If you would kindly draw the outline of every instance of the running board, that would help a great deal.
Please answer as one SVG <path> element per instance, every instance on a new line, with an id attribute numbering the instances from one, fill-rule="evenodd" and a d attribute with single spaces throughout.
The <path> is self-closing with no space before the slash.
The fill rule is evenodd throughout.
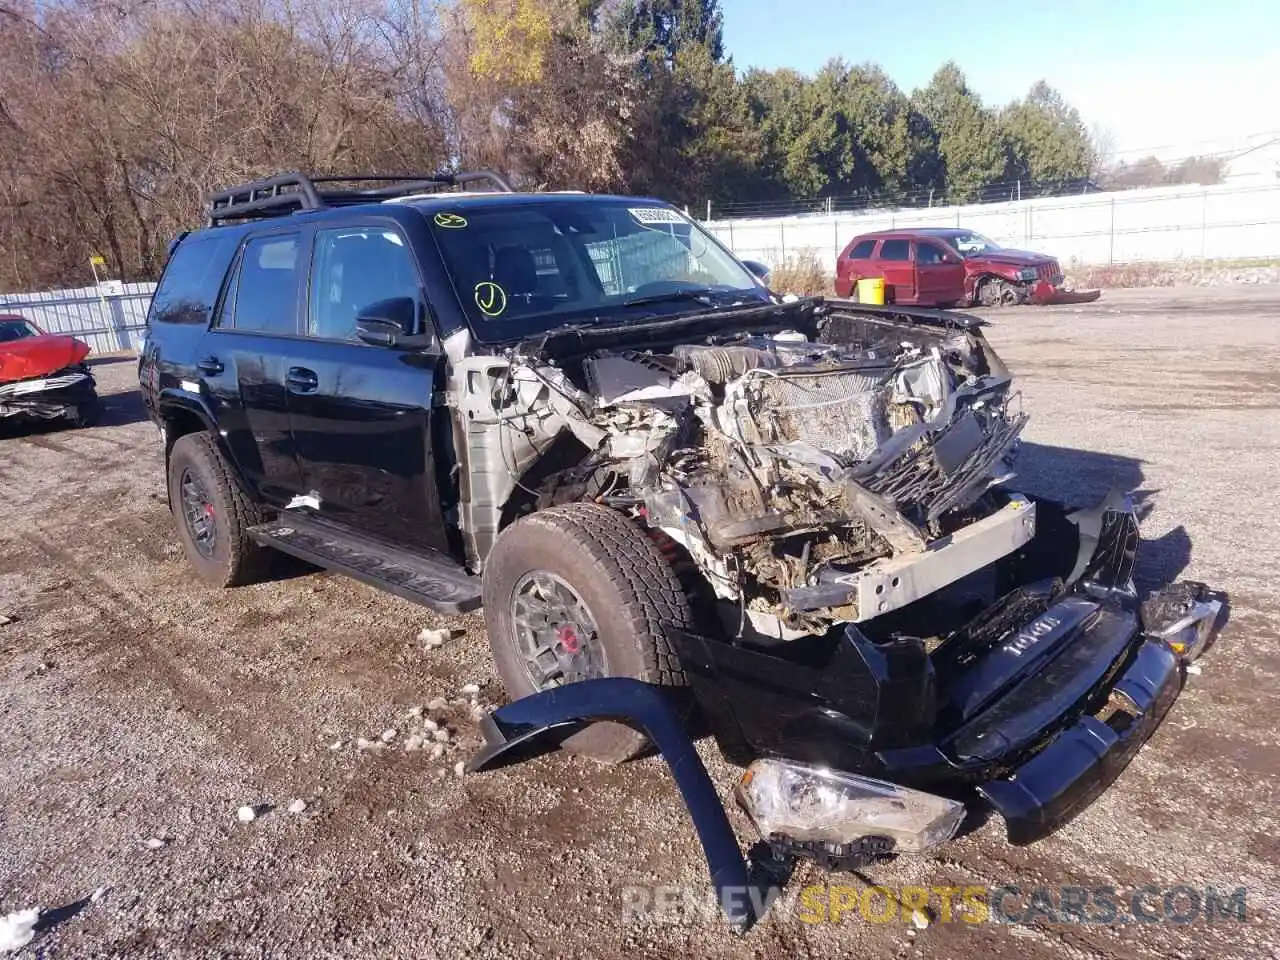
<path id="1" fill-rule="evenodd" d="M 277 520 L 250 528 L 248 532 L 255 542 L 291 555 L 318 566 L 338 572 L 439 612 L 453 614 L 469 612 L 481 607 L 480 578 L 470 575 L 452 559 L 439 552 L 415 552 L 387 544 L 310 514 L 291 512 Z"/>

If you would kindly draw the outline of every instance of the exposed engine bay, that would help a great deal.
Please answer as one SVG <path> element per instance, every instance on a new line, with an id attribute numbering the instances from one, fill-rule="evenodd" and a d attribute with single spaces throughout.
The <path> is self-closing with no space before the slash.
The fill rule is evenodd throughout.
<path id="1" fill-rule="evenodd" d="M 850 310 L 818 301 L 731 330 L 669 342 L 650 333 L 641 347 L 619 342 L 601 350 L 582 337 L 570 344 L 527 343 L 500 356 L 467 357 L 455 364 L 450 387 L 459 470 L 459 522 L 473 569 L 478 569 L 499 529 L 524 512 L 578 499 L 607 503 L 643 521 L 661 541 L 676 545 L 722 602 L 739 612 L 738 629 L 778 641 L 825 633 L 835 624 L 865 621 L 911 602 L 1006 555 L 1035 536 L 1034 505 L 999 488 L 1026 417 L 1013 410 L 1010 375 L 974 324 L 960 326 Z"/>

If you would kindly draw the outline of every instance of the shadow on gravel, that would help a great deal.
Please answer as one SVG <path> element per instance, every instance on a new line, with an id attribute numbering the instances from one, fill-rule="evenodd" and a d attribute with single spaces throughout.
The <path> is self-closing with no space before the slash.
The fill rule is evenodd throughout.
<path id="1" fill-rule="evenodd" d="M 140 390 L 135 389 L 127 392 L 101 396 L 103 411 L 96 426 L 121 426 L 148 420 L 148 414 Z"/>
<path id="2" fill-rule="evenodd" d="M 122 393 L 110 394 L 100 396 L 102 408 L 97 420 L 89 427 L 78 427 L 61 418 L 50 420 L 30 420 L 17 417 L 0 418 L 0 438 L 49 435 L 66 432 L 71 433 L 103 427 L 123 426 L 147 420 L 148 416 L 140 391 L 136 389 Z"/>
<path id="3" fill-rule="evenodd" d="M 87 896 L 62 906 L 40 911 L 40 915 L 33 928 L 37 932 L 44 932 L 62 923 L 75 917 L 93 902 L 91 897 Z"/>

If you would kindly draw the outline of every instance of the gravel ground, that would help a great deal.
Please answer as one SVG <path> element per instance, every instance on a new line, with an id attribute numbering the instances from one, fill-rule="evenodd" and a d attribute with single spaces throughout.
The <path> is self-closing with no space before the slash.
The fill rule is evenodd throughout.
<path id="1" fill-rule="evenodd" d="M 851 913 L 842 923 L 807 923 L 779 912 L 739 940 L 715 920 L 669 925 L 622 921 L 622 886 L 682 883 L 701 893 L 707 871 L 690 824 L 660 758 L 611 769 L 556 755 L 484 776 L 457 777 L 453 766 L 479 743 L 464 684 L 477 683 L 482 706 L 501 702 L 480 618 L 444 619 L 345 579 L 281 562 L 274 581 L 221 593 L 198 585 L 181 556 L 163 500 L 161 450 L 139 404 L 131 362 L 102 360 L 96 368 L 109 410 L 104 426 L 0 436 L 0 614 L 15 618 L 0 629 L 0 914 L 42 904 L 46 926 L 22 955 L 68 956 L 518 957 L 540 955 L 846 955 L 918 957 L 1280 957 L 1277 923 L 1280 635 L 1277 631 L 1276 475 L 1280 474 L 1280 293 L 1274 288 L 1111 292 L 1095 305 L 993 311 L 990 335 L 1018 375 L 1031 420 L 1022 464 L 1026 487 L 1085 502 L 1115 483 L 1138 490 L 1146 508 L 1143 581 L 1192 576 L 1229 592 L 1230 622 L 1158 732 L 1109 792 L 1073 823 L 1033 848 L 1010 848 L 995 817 L 930 859 L 902 858 L 832 882 L 938 886 L 1247 886 L 1247 923 L 1067 924 L 868 923 Z M 421 727 L 409 709 L 431 706 L 425 713 L 453 731 L 440 756 L 403 746 Z M 699 746 L 726 800 L 736 775 L 707 741 Z M 424 627 L 453 627 L 454 638 L 427 652 L 415 637 Z M 787 889 L 828 882 L 828 875 L 804 866 Z M 397 734 L 384 748 L 357 749 L 392 728 Z M 258 808 L 252 823 L 236 818 L 242 804 Z M 731 813 L 745 843 L 750 828 Z"/>

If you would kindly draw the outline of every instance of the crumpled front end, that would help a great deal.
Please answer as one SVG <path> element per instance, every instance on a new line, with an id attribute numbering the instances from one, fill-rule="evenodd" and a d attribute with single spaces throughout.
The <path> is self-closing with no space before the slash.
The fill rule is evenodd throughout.
<path id="1" fill-rule="evenodd" d="M 807 650 L 749 648 L 685 634 L 679 638 L 687 673 L 724 753 L 741 764 L 768 757 L 794 765 L 852 772 L 961 799 L 975 788 L 1006 820 L 1011 843 L 1029 843 L 1051 832 L 1083 810 L 1118 775 L 1162 719 L 1183 685 L 1183 666 L 1204 649 L 1221 608 L 1203 584 L 1178 582 L 1139 604 L 1131 580 L 1138 544 L 1137 520 L 1127 505 L 1114 499 L 1092 510 L 1068 514 L 1049 501 L 1038 502 L 1045 523 L 1037 539 L 991 571 L 988 598 L 974 615 L 976 586 L 944 591 L 899 614 L 880 631 L 849 626 Z M 818 853 L 829 863 L 863 853 L 862 845 L 844 851 L 834 836 Z M 804 853 L 814 837 L 774 837 L 782 848 Z"/>
<path id="2" fill-rule="evenodd" d="M 521 511 L 589 498 L 618 508 L 645 524 L 694 566 L 736 631 L 784 642 L 824 634 L 835 624 L 864 622 L 902 607 L 1007 555 L 1035 536 L 1035 505 L 1000 491 L 1024 422 L 1008 373 L 975 326 L 925 310 L 922 323 L 896 313 L 828 308 L 808 330 L 742 331 L 736 336 L 631 349 L 595 350 L 555 362 L 539 354 L 466 358 L 457 363 L 450 403 L 457 412 L 455 439 L 465 462 L 460 523 L 478 569 L 498 529 Z"/>
<path id="3" fill-rule="evenodd" d="M 0 383 L 0 419 L 14 417 L 36 420 L 53 420 L 63 418 L 80 419 L 97 408 L 98 401 L 94 377 L 87 367 L 79 364 L 40 376 Z"/>

